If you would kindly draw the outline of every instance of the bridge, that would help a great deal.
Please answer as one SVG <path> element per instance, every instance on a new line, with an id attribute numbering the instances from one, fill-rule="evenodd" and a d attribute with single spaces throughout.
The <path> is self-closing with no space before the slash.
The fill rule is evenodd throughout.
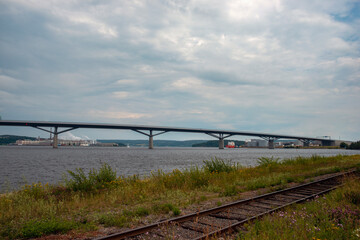
<path id="1" fill-rule="evenodd" d="M 320 141 L 323 146 L 335 146 L 335 140 L 319 138 L 299 136 L 276 134 L 255 132 L 239 131 L 218 130 L 210 129 L 183 128 L 175 127 L 166 127 L 142 125 L 129 125 L 117 124 L 95 123 L 62 122 L 48 121 L 30 121 L 0 120 L 0 126 L 8 126 L 31 127 L 53 134 L 53 148 L 58 148 L 58 135 L 69 131 L 81 128 L 94 129 L 106 129 L 127 130 L 131 130 L 149 137 L 149 149 L 153 149 L 153 137 L 169 132 L 198 133 L 203 133 L 218 139 L 219 141 L 219 149 L 224 149 L 224 139 L 233 136 L 255 136 L 267 140 L 269 149 L 274 149 L 275 145 L 274 142 L 278 139 L 296 139 L 302 141 L 305 146 L 309 146 L 310 143 L 314 141 Z"/>

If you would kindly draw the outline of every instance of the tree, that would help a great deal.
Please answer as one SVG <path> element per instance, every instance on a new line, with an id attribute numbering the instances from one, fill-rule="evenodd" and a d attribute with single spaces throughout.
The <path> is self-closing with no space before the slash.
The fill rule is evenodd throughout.
<path id="1" fill-rule="evenodd" d="M 340 144 L 340 148 L 348 148 L 348 144 L 344 143 L 346 142 L 341 142 Z"/>
<path id="2" fill-rule="evenodd" d="M 360 149 L 360 141 L 356 141 L 358 142 L 352 142 L 349 147 L 349 149 Z"/>

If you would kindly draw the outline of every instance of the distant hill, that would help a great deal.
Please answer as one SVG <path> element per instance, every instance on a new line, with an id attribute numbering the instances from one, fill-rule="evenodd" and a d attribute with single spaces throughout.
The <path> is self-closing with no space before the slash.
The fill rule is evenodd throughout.
<path id="1" fill-rule="evenodd" d="M 198 143 L 191 146 L 193 147 L 218 147 L 219 145 L 219 141 L 217 140 L 212 140 L 210 141 L 204 142 L 202 143 Z M 229 140 L 224 140 L 224 143 L 225 147 L 228 143 L 229 142 L 234 142 L 236 146 L 243 146 L 245 143 L 245 141 Z"/>
<path id="2" fill-rule="evenodd" d="M 36 138 L 32 137 L 24 136 L 8 135 L 0 135 L 0 145 L 6 145 L 16 143 L 17 140 L 22 140 L 27 139 L 32 140 L 36 140 Z"/>
<path id="3" fill-rule="evenodd" d="M 195 144 L 202 143 L 205 141 L 203 140 L 188 140 L 184 141 L 166 140 L 154 140 L 154 147 L 191 147 Z M 148 147 L 148 140 L 119 140 L 113 139 L 109 140 L 99 139 L 95 141 L 97 141 L 103 143 L 115 143 L 128 145 L 131 147 Z"/>

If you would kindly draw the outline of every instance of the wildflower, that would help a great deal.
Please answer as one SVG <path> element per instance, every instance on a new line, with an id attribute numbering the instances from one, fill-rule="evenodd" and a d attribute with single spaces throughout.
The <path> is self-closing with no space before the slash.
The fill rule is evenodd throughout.
<path id="1" fill-rule="evenodd" d="M 314 225 L 314 229 L 317 231 L 320 231 L 321 229 L 315 226 Z"/>
<path id="2" fill-rule="evenodd" d="M 358 237 L 359 239 L 360 237 L 360 228 L 357 229 L 353 231 L 354 235 Z"/>

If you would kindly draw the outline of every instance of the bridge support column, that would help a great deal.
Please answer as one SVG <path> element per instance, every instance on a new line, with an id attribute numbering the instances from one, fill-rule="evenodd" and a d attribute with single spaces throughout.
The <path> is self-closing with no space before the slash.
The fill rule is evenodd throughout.
<path id="1" fill-rule="evenodd" d="M 224 149 L 224 138 L 219 138 L 219 149 Z"/>
<path id="2" fill-rule="evenodd" d="M 224 135 L 223 133 L 209 133 L 207 132 L 205 133 L 211 136 L 219 139 L 219 149 L 224 149 L 225 144 L 224 143 L 224 139 L 229 137 L 233 135 L 231 134 L 229 134 L 225 136 Z"/>
<path id="3" fill-rule="evenodd" d="M 53 134 L 53 148 L 58 148 L 58 127 L 55 127 Z"/>
<path id="4" fill-rule="evenodd" d="M 150 130 L 149 139 L 149 149 L 153 149 L 153 137 L 152 130 Z"/>
<path id="5" fill-rule="evenodd" d="M 333 140 L 322 140 L 321 142 L 322 146 L 336 146 L 335 141 Z"/>
<path id="6" fill-rule="evenodd" d="M 131 129 L 134 131 L 147 136 L 149 137 L 149 144 L 148 148 L 151 149 L 155 148 L 154 147 L 153 137 L 159 135 L 163 134 L 169 131 L 158 132 L 160 133 L 153 134 L 153 130 L 149 130 L 149 134 L 142 131 L 135 129 Z"/>
<path id="7" fill-rule="evenodd" d="M 268 148 L 270 149 L 274 149 L 275 148 L 274 143 L 274 139 L 269 139 L 268 144 Z"/>
<path id="8" fill-rule="evenodd" d="M 299 142 L 300 140 L 303 144 L 303 147 L 309 147 L 311 142 L 313 141 L 309 139 L 299 139 Z"/>
<path id="9" fill-rule="evenodd" d="M 274 149 L 275 147 L 275 140 L 279 139 L 279 138 L 268 136 L 260 136 L 261 138 L 267 141 L 268 141 L 268 148 L 270 149 Z"/>

